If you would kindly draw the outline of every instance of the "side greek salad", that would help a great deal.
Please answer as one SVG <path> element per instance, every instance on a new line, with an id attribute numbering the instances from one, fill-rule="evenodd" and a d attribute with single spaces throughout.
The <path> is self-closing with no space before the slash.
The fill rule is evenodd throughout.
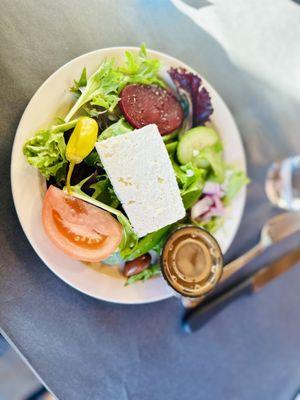
<path id="1" fill-rule="evenodd" d="M 47 191 L 43 202 L 42 219 L 45 232 L 53 243 L 68 256 L 81 261 L 121 265 L 127 285 L 139 281 L 144 281 L 160 273 L 160 254 L 166 240 L 172 231 L 183 225 L 192 224 L 203 228 L 213 233 L 223 224 L 226 208 L 242 187 L 249 182 L 245 173 L 224 162 L 222 139 L 210 121 L 213 110 L 211 99 L 199 76 L 182 68 L 173 67 L 166 72 L 158 59 L 148 57 L 146 49 L 143 44 L 138 54 L 125 50 L 123 66 L 117 65 L 113 59 L 106 59 L 92 75 L 88 76 L 85 68 L 70 90 L 74 96 L 74 103 L 68 113 L 47 129 L 40 130 L 24 144 L 23 152 L 29 164 L 38 169 L 47 182 Z"/>

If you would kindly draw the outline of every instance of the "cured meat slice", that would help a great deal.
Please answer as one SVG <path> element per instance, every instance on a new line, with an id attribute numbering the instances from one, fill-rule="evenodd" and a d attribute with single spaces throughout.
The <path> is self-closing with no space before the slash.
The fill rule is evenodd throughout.
<path id="1" fill-rule="evenodd" d="M 165 135 L 171 133 L 181 126 L 184 116 L 182 108 L 179 102 L 174 95 L 165 89 L 155 85 L 130 84 L 123 89 L 121 93 L 120 107 L 127 121 L 135 128 L 141 128 L 146 125 L 151 124 L 156 124 L 161 135 Z"/>

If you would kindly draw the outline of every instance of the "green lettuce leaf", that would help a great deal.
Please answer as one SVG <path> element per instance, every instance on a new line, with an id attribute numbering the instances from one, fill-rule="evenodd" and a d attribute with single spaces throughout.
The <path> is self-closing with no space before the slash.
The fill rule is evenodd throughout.
<path id="1" fill-rule="evenodd" d="M 181 131 L 181 128 L 180 128 L 175 131 L 169 134 L 163 136 L 162 138 L 165 144 L 178 140 L 178 137 Z"/>
<path id="2" fill-rule="evenodd" d="M 143 281 L 143 282 L 153 277 L 161 274 L 161 269 L 160 265 L 156 264 L 149 267 L 138 274 L 132 276 L 128 278 L 125 284 L 125 286 L 130 285 L 138 281 Z"/>
<path id="3" fill-rule="evenodd" d="M 84 69 L 79 80 L 74 82 L 74 86 L 70 89 L 79 97 L 65 118 L 66 121 L 69 121 L 79 109 L 88 103 L 94 106 L 98 106 L 108 111 L 112 112 L 118 103 L 120 91 L 129 83 L 152 84 L 156 84 L 165 87 L 164 82 L 158 77 L 158 73 L 161 68 L 161 62 L 157 59 L 148 59 L 145 46 L 141 46 L 140 52 L 137 57 L 131 52 L 125 51 L 125 65 L 121 67 L 117 67 L 113 60 L 106 60 L 100 66 L 89 78 L 86 78 L 86 71 Z"/>
<path id="4" fill-rule="evenodd" d="M 96 183 L 90 185 L 89 188 L 93 189 L 94 191 L 92 195 L 93 198 L 110 206 L 114 208 L 116 208 L 119 206 L 120 202 L 114 191 L 110 181 L 108 177 L 105 175 L 101 175 Z"/>
<path id="5" fill-rule="evenodd" d="M 125 66 L 119 67 L 119 71 L 123 73 L 127 78 L 127 83 L 134 83 L 145 84 L 149 85 L 152 84 L 156 84 L 163 87 L 166 87 L 165 83 L 157 76 L 162 66 L 161 62 L 157 59 L 148 59 L 147 52 L 144 43 L 140 48 L 139 56 L 135 56 L 132 52 L 128 51 L 125 52 Z"/>
<path id="6" fill-rule="evenodd" d="M 65 155 L 66 145 L 64 137 L 64 132 L 75 127 L 77 120 L 74 120 L 69 122 L 58 125 L 54 125 L 50 128 L 46 130 L 40 130 L 30 139 L 23 145 L 23 152 L 29 164 L 39 169 L 40 173 L 48 180 L 51 176 L 56 178 L 57 182 L 64 180 L 65 176 L 67 161 Z"/>
<path id="7" fill-rule="evenodd" d="M 207 172 L 205 169 L 195 167 L 192 162 L 179 166 L 172 157 L 171 159 L 173 167 L 179 186 L 181 195 L 185 209 L 188 209 L 194 205 L 201 195 L 205 183 Z"/>
<path id="8" fill-rule="evenodd" d="M 247 185 L 250 181 L 250 180 L 244 172 L 239 170 L 234 169 L 230 169 L 226 171 L 228 176 L 227 181 L 226 183 L 225 181 L 226 192 L 226 196 L 222 199 L 225 205 L 228 205 L 241 189 L 243 186 Z"/>
<path id="9" fill-rule="evenodd" d="M 82 71 L 81 75 L 78 81 L 74 80 L 74 85 L 70 89 L 71 92 L 75 93 L 75 94 L 78 98 L 81 94 L 83 89 L 87 84 L 87 74 L 85 66 Z"/>
<path id="10" fill-rule="evenodd" d="M 86 112 L 89 117 L 93 118 L 98 119 L 100 114 L 106 113 L 106 110 L 103 110 L 99 108 L 92 107 L 88 105 L 85 105 L 82 107 L 85 112 Z"/>
<path id="11" fill-rule="evenodd" d="M 120 100 L 117 94 L 111 94 L 103 93 L 99 93 L 94 97 L 90 103 L 90 104 L 94 106 L 98 106 L 110 111 L 113 111 L 114 107 L 115 108 L 119 101 Z"/>
<path id="12" fill-rule="evenodd" d="M 224 222 L 224 218 L 219 216 L 214 216 L 209 219 L 210 220 L 200 221 L 194 220 L 191 222 L 195 225 L 205 229 L 211 233 L 215 233 L 223 224 Z"/>
<path id="13" fill-rule="evenodd" d="M 86 81 L 86 85 L 80 88 L 81 94 L 65 118 L 68 122 L 76 112 L 84 105 L 89 102 L 96 105 L 100 105 L 107 109 L 113 109 L 118 101 L 118 90 L 126 84 L 126 77 L 115 68 L 113 60 L 105 60 L 100 66 Z"/>
<path id="14" fill-rule="evenodd" d="M 214 175 L 209 178 L 220 183 L 224 182 L 225 176 L 225 164 L 223 158 L 223 147 L 221 142 L 219 142 L 211 146 L 207 146 L 200 150 L 199 154 L 196 159 L 196 162 L 201 165 L 207 163 L 211 168 Z"/>
<path id="15" fill-rule="evenodd" d="M 205 169 L 200 169 L 193 167 L 191 163 L 189 163 L 180 167 L 181 171 L 185 174 L 184 184 L 181 190 L 181 195 L 185 209 L 191 208 L 198 200 L 202 193 L 203 188 L 205 183 L 206 173 Z"/>
<path id="16" fill-rule="evenodd" d="M 169 143 L 165 144 L 167 150 L 170 155 L 174 155 L 176 152 L 178 144 L 178 141 L 176 141 Z"/>
<path id="17" fill-rule="evenodd" d="M 113 136 L 117 136 L 132 131 L 133 129 L 129 123 L 125 121 L 124 117 L 123 117 L 118 120 L 118 121 L 111 125 L 102 132 L 98 139 L 98 141 L 104 140 L 109 138 Z"/>
<path id="18" fill-rule="evenodd" d="M 102 165 L 102 164 L 99 157 L 98 153 L 96 149 L 93 149 L 92 151 L 84 160 L 87 165 L 94 167 L 98 166 L 101 167 Z"/>
<path id="19" fill-rule="evenodd" d="M 172 225 L 168 226 L 164 227 L 157 231 L 151 233 L 142 238 L 136 243 L 135 247 L 131 249 L 129 248 L 127 252 L 123 252 L 124 260 L 132 260 L 142 255 L 147 253 L 151 250 L 154 250 L 159 253 L 167 237 L 172 229 Z"/>
<path id="20" fill-rule="evenodd" d="M 184 206 L 187 211 L 189 209 L 197 202 L 201 195 L 203 187 L 203 185 L 202 184 L 199 188 L 199 184 L 200 183 L 196 182 L 187 189 L 181 192 L 181 195 Z"/>

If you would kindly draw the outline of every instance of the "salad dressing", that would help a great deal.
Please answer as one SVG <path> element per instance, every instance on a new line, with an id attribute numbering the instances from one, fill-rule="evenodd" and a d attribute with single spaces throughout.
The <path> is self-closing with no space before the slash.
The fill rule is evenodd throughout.
<path id="1" fill-rule="evenodd" d="M 218 282 L 221 276 L 223 267 L 223 259 L 221 251 L 217 242 L 208 232 L 203 229 L 193 226 L 186 226 L 175 231 L 168 239 L 163 250 L 162 259 L 162 271 L 163 275 L 171 287 L 183 296 L 192 297 L 200 297 L 213 289 Z"/>
<path id="2" fill-rule="evenodd" d="M 94 263 L 89 263 L 85 262 L 86 266 L 95 271 L 105 275 L 111 277 L 119 279 L 124 280 L 124 277 L 122 273 L 119 265 L 108 265 L 100 262 Z"/>
<path id="3" fill-rule="evenodd" d="M 174 252 L 174 256 L 178 271 L 182 274 L 187 277 L 202 279 L 206 279 L 209 274 L 210 270 L 210 255 L 208 249 L 200 242 L 196 240 L 191 238 L 192 239 L 187 239 L 178 245 Z"/>

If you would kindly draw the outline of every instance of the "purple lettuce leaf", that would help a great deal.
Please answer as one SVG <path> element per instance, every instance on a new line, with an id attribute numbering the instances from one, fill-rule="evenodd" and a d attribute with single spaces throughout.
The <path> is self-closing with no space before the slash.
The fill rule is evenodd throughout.
<path id="1" fill-rule="evenodd" d="M 193 127 L 206 124 L 204 123 L 209 120 L 210 115 L 213 113 L 213 109 L 210 96 L 208 92 L 202 85 L 202 81 L 199 76 L 187 71 L 183 68 L 171 68 L 168 72 L 177 89 L 178 93 L 180 97 L 185 96 L 191 97 L 190 98 L 192 106 L 192 123 Z"/>

